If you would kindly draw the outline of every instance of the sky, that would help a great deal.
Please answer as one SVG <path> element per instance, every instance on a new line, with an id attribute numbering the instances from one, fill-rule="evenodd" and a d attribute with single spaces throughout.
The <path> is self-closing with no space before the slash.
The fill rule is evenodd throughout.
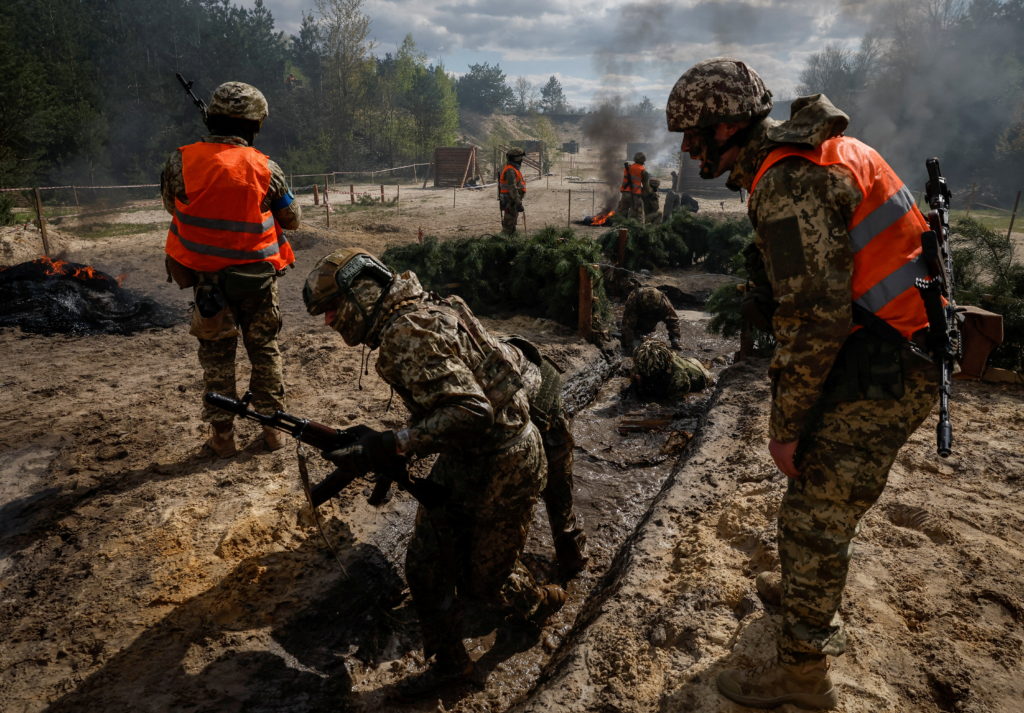
<path id="1" fill-rule="evenodd" d="M 806 58 L 831 43 L 856 48 L 875 7 L 885 0 L 650 0 L 644 3 L 621 0 L 519 0 L 507 2 L 476 0 L 364 0 L 363 11 L 371 20 L 370 33 L 377 55 L 396 48 L 408 33 L 431 63 L 442 63 L 448 72 L 461 76 L 473 63 L 499 64 L 511 82 L 523 76 L 537 89 L 556 76 L 570 105 L 591 108 L 612 97 L 634 104 L 646 96 L 658 107 L 663 106 L 677 77 L 696 62 L 714 56 L 740 57 L 761 75 L 777 99 L 793 98 Z M 264 0 L 280 31 L 295 34 L 304 13 L 315 15 L 315 0 Z M 234 0 L 250 8 L 256 0 Z"/>

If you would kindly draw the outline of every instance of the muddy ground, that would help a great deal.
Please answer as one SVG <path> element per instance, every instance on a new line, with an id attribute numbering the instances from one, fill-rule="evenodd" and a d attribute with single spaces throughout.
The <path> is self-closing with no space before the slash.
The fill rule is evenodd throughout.
<path id="1" fill-rule="evenodd" d="M 70 711 L 466 711 L 743 711 L 716 696 L 712 679 L 721 668 L 770 656 L 775 613 L 764 610 L 753 591 L 753 575 L 776 562 L 774 518 L 785 482 L 765 453 L 768 392 L 763 361 L 727 366 L 737 345 L 703 333 L 703 312 L 690 310 L 684 337 L 692 353 L 714 364 L 719 386 L 676 404 L 642 404 L 630 395 L 620 363 L 553 322 L 520 317 L 487 321 L 498 332 L 528 333 L 566 370 L 574 403 L 578 497 L 593 551 L 590 567 L 569 585 L 570 601 L 525 651 L 509 646 L 484 617 L 470 617 L 471 652 L 491 674 L 483 691 L 453 691 L 413 706 L 392 701 L 393 684 L 423 668 L 402 565 L 414 504 L 402 493 L 378 510 L 367 505 L 363 484 L 323 508 L 326 532 L 338 550 L 339 564 L 321 540 L 300 494 L 294 449 L 261 452 L 256 424 L 240 425 L 242 451 L 235 459 L 214 459 L 199 449 L 205 433 L 198 418 L 201 384 L 193 341 L 184 324 L 129 336 L 50 337 L 0 330 L 0 606 L 0 710 L 13 712 Z M 931 419 L 901 452 L 883 498 L 864 520 L 842 612 L 851 626 L 851 650 L 834 665 L 844 712 L 1017 712 L 1024 697 L 1023 391 L 1021 386 L 961 383 L 954 399 L 955 453 L 945 461 L 935 457 Z M 387 244 L 415 240 L 418 229 L 445 237 L 480 234 L 499 227 L 493 189 L 453 192 L 403 187 L 400 206 L 334 211 L 329 230 L 323 208 L 307 210 L 307 227 L 295 234 L 297 268 L 281 282 L 286 377 L 291 411 L 327 423 L 398 427 L 407 414 L 371 369 L 360 377 L 360 354 L 303 312 L 301 279 L 319 256 L 343 245 L 359 244 L 379 253 Z M 125 285 L 186 313 L 189 295 L 164 282 L 161 250 L 167 217 L 150 201 L 114 217 L 152 227 L 136 235 L 81 241 L 73 219 L 51 227 L 63 256 L 125 277 Z M 553 177 L 533 182 L 526 203 L 530 230 L 590 213 L 590 194 L 569 214 L 567 184 Z M 525 558 L 540 578 L 553 576 L 550 537 L 539 506 Z M 0 239 L 8 263 L 35 257 L 37 232 L 10 228 Z M 619 431 L 622 424 L 655 415 L 665 423 L 655 431 Z M 672 275 L 698 292 L 719 278 Z M 715 196 L 704 209 L 731 209 Z M 313 478 L 328 471 L 313 455 Z"/>

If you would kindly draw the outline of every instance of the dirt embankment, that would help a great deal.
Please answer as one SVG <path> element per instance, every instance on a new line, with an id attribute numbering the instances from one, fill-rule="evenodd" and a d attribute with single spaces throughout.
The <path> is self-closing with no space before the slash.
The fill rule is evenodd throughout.
<path id="1" fill-rule="evenodd" d="M 722 667 L 769 656 L 775 613 L 764 611 L 753 592 L 753 574 L 774 563 L 774 518 L 784 483 L 765 453 L 767 388 L 760 362 L 728 369 L 702 423 L 703 399 L 667 410 L 676 428 L 700 434 L 683 455 L 660 452 L 667 433 L 617 433 L 619 421 L 666 410 L 631 400 L 621 376 L 613 376 L 576 420 L 577 481 L 594 555 L 589 569 L 570 585 L 570 601 L 528 650 L 494 652 L 494 631 L 473 630 L 470 645 L 492 671 L 487 688 L 400 708 L 386 699 L 392 685 L 423 665 L 401 568 L 414 504 L 403 494 L 374 511 L 356 488 L 325 510 L 327 534 L 337 543 L 344 571 L 332 557 L 304 510 L 291 449 L 262 453 L 255 425 L 240 425 L 243 452 L 230 461 L 201 454 L 200 372 L 185 324 L 132 336 L 44 337 L 0 329 L 0 424 L 0 622 L 6 637 L 0 656 L 0 700 L 4 711 L 269 711 L 291 713 L 349 710 L 472 711 L 734 711 L 713 692 L 713 675 Z M 851 648 L 835 667 L 845 712 L 1017 712 L 1023 697 L 1024 593 L 1022 578 L 1024 389 L 1016 385 L 958 384 L 954 400 L 955 454 L 945 462 L 934 457 L 931 419 L 901 452 L 882 500 L 864 519 L 843 612 L 851 628 Z M 493 194 L 482 192 L 437 192 L 426 191 L 403 207 L 336 213 L 327 231 L 321 209 L 308 211 L 310 227 L 295 236 L 298 264 L 281 282 L 286 378 L 292 410 L 322 422 L 397 427 L 407 416 L 376 375 L 363 373 L 361 356 L 303 312 L 300 281 L 319 256 L 341 245 L 361 244 L 379 253 L 388 241 L 409 241 L 426 221 L 445 237 L 477 233 L 476 221 L 498 227 Z M 161 213 L 155 211 L 151 233 L 69 245 L 66 257 L 126 277 L 126 284 L 186 313 L 187 295 L 163 281 Z M 491 327 L 534 335 L 573 374 L 590 368 L 600 357 L 563 326 L 519 317 Z M 539 181 L 529 200 L 537 223 L 565 221 L 568 195 Z M 551 550 L 541 507 L 537 509 L 527 559 L 542 577 L 550 574 Z M 697 312 L 685 335 L 688 346 L 707 357 L 732 350 L 702 333 Z M 314 459 L 314 478 L 326 472 Z"/>

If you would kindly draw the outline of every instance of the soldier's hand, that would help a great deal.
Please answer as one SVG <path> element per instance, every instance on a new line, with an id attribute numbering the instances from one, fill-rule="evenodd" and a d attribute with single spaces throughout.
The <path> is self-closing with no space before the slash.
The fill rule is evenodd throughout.
<path id="1" fill-rule="evenodd" d="M 322 452 L 322 456 L 342 469 L 363 473 L 374 472 L 381 472 L 400 463 L 404 458 L 397 453 L 395 431 L 377 431 L 365 426 L 358 426 L 351 430 L 356 430 L 356 441 L 346 446 L 334 450 Z"/>

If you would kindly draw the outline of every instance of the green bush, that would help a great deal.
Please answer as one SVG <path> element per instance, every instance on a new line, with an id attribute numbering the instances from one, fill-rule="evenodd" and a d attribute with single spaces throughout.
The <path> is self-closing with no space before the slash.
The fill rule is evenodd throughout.
<path id="1" fill-rule="evenodd" d="M 7 225 L 11 225 L 16 222 L 15 215 L 13 210 L 14 206 L 14 199 L 10 193 L 0 193 L 0 226 Z"/>
<path id="2" fill-rule="evenodd" d="M 513 312 L 546 317 L 574 327 L 578 321 L 578 278 L 580 265 L 601 262 L 599 246 L 567 229 L 546 228 L 528 238 L 489 235 L 445 241 L 426 236 L 422 243 L 391 247 L 382 254 L 383 261 L 397 271 L 412 269 L 426 288 L 444 294 L 459 294 L 477 314 Z M 609 309 L 603 286 L 595 279 L 594 288 L 597 316 L 602 322 L 608 317 Z"/>
<path id="3" fill-rule="evenodd" d="M 976 220 L 965 216 L 954 225 L 951 242 L 954 270 L 954 296 L 957 303 L 963 305 L 970 304 L 1003 315 L 1004 343 L 991 354 L 990 363 L 994 366 L 1020 371 L 1024 370 L 1024 266 L 1013 260 L 1013 245 L 1008 235 L 994 232 Z"/>

